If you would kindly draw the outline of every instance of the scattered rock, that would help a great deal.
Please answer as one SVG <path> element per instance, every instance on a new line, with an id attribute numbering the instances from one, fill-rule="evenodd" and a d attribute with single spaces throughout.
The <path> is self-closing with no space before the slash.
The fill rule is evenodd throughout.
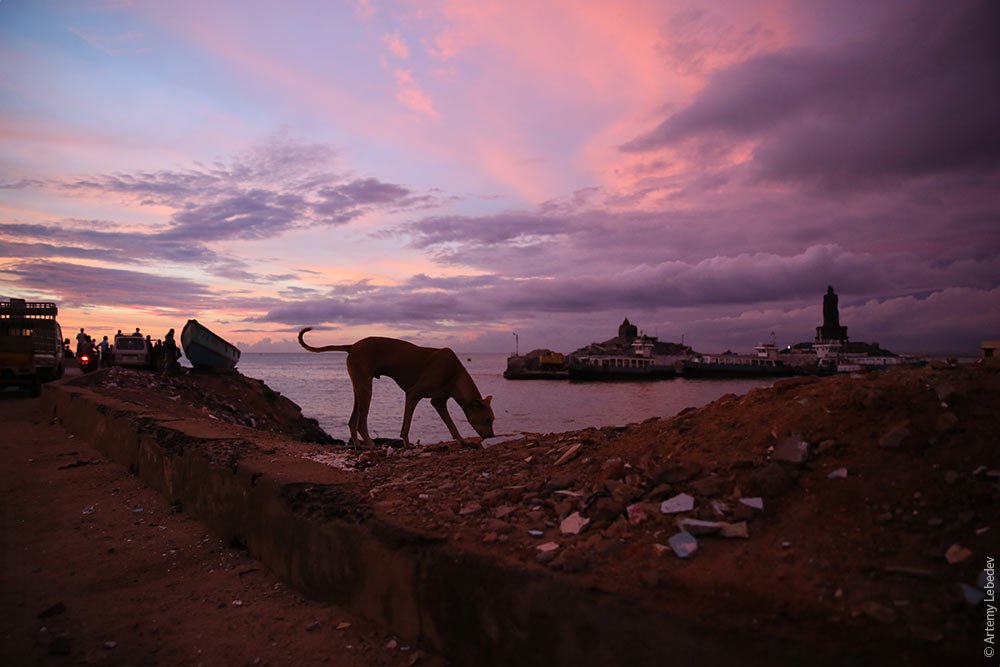
<path id="1" fill-rule="evenodd" d="M 972 558 L 974 552 L 958 544 L 952 544 L 945 553 L 945 558 L 948 563 L 952 565 L 959 564 L 967 561 Z"/>
<path id="2" fill-rule="evenodd" d="M 685 531 L 695 536 L 713 535 L 719 532 L 725 524 L 723 522 L 709 521 L 705 521 L 697 519 L 683 518 L 676 523 L 681 532 Z"/>
<path id="3" fill-rule="evenodd" d="M 748 527 L 745 521 L 734 523 L 724 523 L 719 533 L 722 537 L 731 538 L 738 538 L 749 539 L 749 534 Z"/>
<path id="4" fill-rule="evenodd" d="M 490 438 L 483 439 L 480 444 L 484 449 L 492 447 L 496 445 L 513 442 L 515 442 L 524 438 L 524 434 L 511 434 L 507 435 L 501 435 Z"/>
<path id="5" fill-rule="evenodd" d="M 577 535 L 590 523 L 590 519 L 582 517 L 579 512 L 574 512 L 560 522 L 560 532 L 565 535 Z"/>
<path id="6" fill-rule="evenodd" d="M 841 478 L 845 478 L 848 476 L 848 472 L 847 468 L 842 467 L 832 471 L 826 476 L 830 479 Z"/>
<path id="7" fill-rule="evenodd" d="M 739 502 L 744 505 L 757 510 L 763 510 L 764 506 L 763 499 L 759 497 L 745 497 L 739 499 Z"/>
<path id="8" fill-rule="evenodd" d="M 677 556 L 681 558 L 687 558 L 694 554 L 698 548 L 698 543 L 695 537 L 687 532 L 680 532 L 670 537 L 668 543 Z"/>
<path id="9" fill-rule="evenodd" d="M 555 461 L 554 465 L 563 465 L 573 459 L 578 455 L 583 443 L 576 443 L 571 446 Z"/>
<path id="10" fill-rule="evenodd" d="M 645 521 L 649 516 L 649 508 L 643 503 L 635 503 L 630 505 L 626 508 L 626 512 L 628 519 L 630 525 L 638 525 Z"/>
<path id="11" fill-rule="evenodd" d="M 772 460 L 782 461 L 799 465 L 803 464 L 808 460 L 810 451 L 810 446 L 808 442 L 804 441 L 797 437 L 791 436 L 780 442 L 775 448 L 772 454 Z"/>
<path id="12" fill-rule="evenodd" d="M 470 502 L 461 507 L 459 511 L 459 516 L 467 516 L 478 513 L 482 511 L 482 507 L 479 503 L 475 502 Z"/>
<path id="13" fill-rule="evenodd" d="M 682 493 L 664 501 L 661 505 L 660 509 L 663 514 L 671 514 L 691 511 L 694 507 L 694 498 L 688 494 Z"/>

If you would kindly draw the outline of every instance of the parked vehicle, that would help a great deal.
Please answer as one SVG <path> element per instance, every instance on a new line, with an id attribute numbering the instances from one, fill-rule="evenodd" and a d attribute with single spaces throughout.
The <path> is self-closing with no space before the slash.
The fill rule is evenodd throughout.
<path id="1" fill-rule="evenodd" d="M 115 335 L 112 356 L 112 365 L 139 368 L 151 368 L 151 350 L 148 342 L 144 337 L 133 335 Z"/>
<path id="2" fill-rule="evenodd" d="M 58 312 L 56 304 L 47 302 L 27 302 L 21 298 L 0 303 L 0 387 L 15 386 L 27 388 L 35 395 L 40 394 L 42 383 L 59 378 L 63 375 L 63 342 L 61 329 L 56 320 Z"/>
<path id="3" fill-rule="evenodd" d="M 81 349 L 77 358 L 80 369 L 84 374 L 89 373 L 98 369 L 100 365 L 100 355 L 95 346 L 91 343 L 87 343 L 87 345 Z"/>

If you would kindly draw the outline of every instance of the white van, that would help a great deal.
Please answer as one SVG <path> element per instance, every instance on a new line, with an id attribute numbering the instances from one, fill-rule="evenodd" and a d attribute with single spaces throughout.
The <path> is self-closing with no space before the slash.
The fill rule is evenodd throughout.
<path id="1" fill-rule="evenodd" d="M 149 344 L 144 337 L 129 335 L 115 335 L 112 359 L 113 365 L 118 366 L 149 368 L 151 361 L 151 352 Z"/>

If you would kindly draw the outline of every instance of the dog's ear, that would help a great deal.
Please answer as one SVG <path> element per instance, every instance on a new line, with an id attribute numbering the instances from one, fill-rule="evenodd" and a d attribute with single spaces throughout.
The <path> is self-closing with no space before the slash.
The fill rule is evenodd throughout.
<path id="1" fill-rule="evenodd" d="M 491 405 L 492 395 L 487 395 L 483 400 L 483 402 L 487 405 Z"/>

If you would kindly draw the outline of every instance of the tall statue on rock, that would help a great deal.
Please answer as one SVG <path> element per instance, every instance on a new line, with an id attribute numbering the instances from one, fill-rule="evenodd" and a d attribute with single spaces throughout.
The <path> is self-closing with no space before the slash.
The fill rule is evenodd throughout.
<path id="1" fill-rule="evenodd" d="M 832 286 L 828 286 L 828 290 L 824 296 L 823 303 L 823 325 L 817 328 L 816 338 L 817 342 L 826 341 L 847 341 L 847 327 L 840 325 L 839 316 L 839 299 Z"/>

